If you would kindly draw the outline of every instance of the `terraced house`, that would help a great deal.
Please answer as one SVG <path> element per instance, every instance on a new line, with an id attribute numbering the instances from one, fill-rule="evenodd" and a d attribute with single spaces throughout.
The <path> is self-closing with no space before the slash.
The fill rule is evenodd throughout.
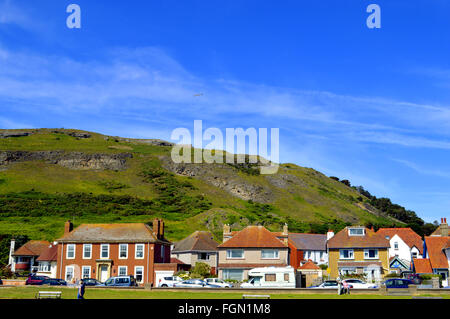
<path id="1" fill-rule="evenodd" d="M 365 274 L 367 280 L 379 280 L 389 272 L 389 254 L 390 242 L 382 235 L 375 233 L 374 231 L 362 226 L 346 227 L 328 240 L 327 246 L 329 262 L 330 274 L 332 278 L 336 278 L 351 274 Z"/>
<path id="2" fill-rule="evenodd" d="M 219 254 L 218 276 L 222 279 L 230 279 L 242 281 L 248 278 L 248 271 L 253 268 L 274 266 L 279 267 L 288 266 L 288 228 L 286 224 L 283 228 L 283 232 L 271 232 L 262 226 L 249 226 L 240 231 L 231 231 L 229 225 L 224 225 L 223 236 L 223 243 L 218 246 Z"/>
<path id="3" fill-rule="evenodd" d="M 73 230 L 71 222 L 66 222 L 64 236 L 57 240 L 58 244 L 57 261 L 57 277 L 62 278 L 69 282 L 76 281 L 82 278 L 95 278 L 103 282 L 112 276 L 133 275 L 139 284 L 152 284 L 156 281 L 155 272 L 160 269 L 166 270 L 172 267 L 175 272 L 177 264 L 170 264 L 170 249 L 171 243 L 164 238 L 164 222 L 156 218 L 153 222 L 153 228 L 143 223 L 113 224 L 83 224 Z"/>

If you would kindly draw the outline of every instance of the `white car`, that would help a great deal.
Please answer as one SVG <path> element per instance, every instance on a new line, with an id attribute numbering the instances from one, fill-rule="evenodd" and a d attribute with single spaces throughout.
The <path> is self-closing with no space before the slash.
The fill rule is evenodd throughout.
<path id="1" fill-rule="evenodd" d="M 180 277 L 176 276 L 170 276 L 166 277 L 163 277 L 163 278 L 159 280 L 158 287 L 174 287 L 175 282 L 176 283 L 179 283 L 183 281 Z"/>
<path id="2" fill-rule="evenodd" d="M 317 286 L 314 286 L 308 288 L 321 289 L 337 289 L 338 287 L 338 282 L 334 280 L 328 280 L 330 281 L 326 281 Z"/>
<path id="3" fill-rule="evenodd" d="M 377 288 L 377 286 L 376 285 L 371 283 L 367 283 L 358 279 L 347 279 L 342 281 L 343 283 L 345 282 L 349 284 L 353 289 L 368 289 Z"/>
<path id="4" fill-rule="evenodd" d="M 208 278 L 204 280 L 209 284 L 212 284 L 217 285 L 223 288 L 232 288 L 232 286 L 231 284 L 226 282 L 221 279 L 215 278 Z"/>

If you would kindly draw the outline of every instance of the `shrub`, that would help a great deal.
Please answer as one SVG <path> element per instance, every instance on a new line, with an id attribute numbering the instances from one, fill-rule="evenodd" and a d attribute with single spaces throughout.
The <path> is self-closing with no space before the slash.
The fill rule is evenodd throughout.
<path id="1" fill-rule="evenodd" d="M 196 262 L 195 266 L 193 267 L 191 271 L 191 275 L 193 275 L 195 274 L 200 276 L 201 277 L 209 276 L 211 272 L 211 268 L 208 264 L 201 262 Z"/>

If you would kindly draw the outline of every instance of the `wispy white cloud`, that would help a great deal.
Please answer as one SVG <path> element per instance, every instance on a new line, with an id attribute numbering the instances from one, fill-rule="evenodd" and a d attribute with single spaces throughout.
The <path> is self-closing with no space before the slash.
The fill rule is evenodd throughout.
<path id="1" fill-rule="evenodd" d="M 439 177 L 450 178 L 450 173 L 446 170 L 431 169 L 429 168 L 420 166 L 413 162 L 407 160 L 399 159 L 391 159 L 394 161 L 402 164 L 413 170 L 418 173 L 424 175 L 436 176 Z"/>

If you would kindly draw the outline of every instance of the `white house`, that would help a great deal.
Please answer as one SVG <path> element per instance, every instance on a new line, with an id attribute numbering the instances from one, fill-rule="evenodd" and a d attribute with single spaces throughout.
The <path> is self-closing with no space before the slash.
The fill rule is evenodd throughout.
<path id="1" fill-rule="evenodd" d="M 419 259 L 423 257 L 423 241 L 421 237 L 410 228 L 380 228 L 376 233 L 382 235 L 390 241 L 389 256 L 392 257 L 396 257 L 407 262 L 407 263 L 411 263 L 413 258 Z"/>

